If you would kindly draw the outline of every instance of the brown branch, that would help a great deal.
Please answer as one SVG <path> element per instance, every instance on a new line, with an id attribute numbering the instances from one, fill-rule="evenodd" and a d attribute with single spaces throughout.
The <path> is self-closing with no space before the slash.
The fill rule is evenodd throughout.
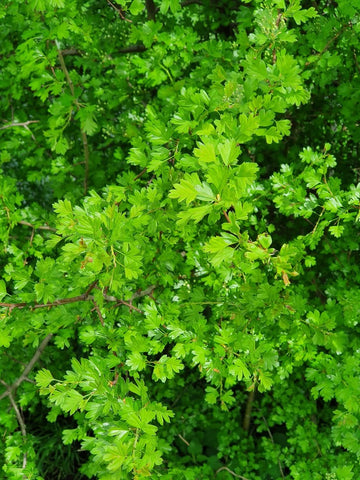
<path id="1" fill-rule="evenodd" d="M 0 400 L 4 398 L 13 394 L 23 381 L 28 380 L 28 375 L 40 357 L 53 335 L 54 334 L 48 334 L 41 343 L 35 352 L 35 353 L 25 368 L 22 374 L 10 385 L 5 384 L 5 382 L 1 381 L 2 384 L 6 386 L 6 391 L 0 395 Z"/>
<path id="2" fill-rule="evenodd" d="M 190 5 L 197 4 L 203 6 L 204 6 L 204 3 L 200 0 L 183 0 L 185 1 L 181 2 L 181 7 L 185 7 Z"/>
<path id="3" fill-rule="evenodd" d="M 147 172 L 147 168 L 146 167 L 134 178 L 134 182 L 135 181 L 141 177 L 141 176 Z"/>
<path id="4" fill-rule="evenodd" d="M 17 405 L 11 392 L 10 391 L 8 395 L 11 404 L 15 412 L 19 426 L 20 426 L 21 433 L 23 437 L 24 442 L 26 438 L 26 426 L 22 415 Z M 25 451 L 23 456 L 22 469 L 26 469 L 25 468 L 27 464 L 27 452 Z"/>
<path id="5" fill-rule="evenodd" d="M 181 434 L 178 434 L 178 436 L 189 448 L 190 444 Z"/>
<path id="6" fill-rule="evenodd" d="M 3 130 L 8 128 L 17 127 L 22 127 L 27 128 L 28 125 L 34 123 L 39 123 L 39 120 L 29 120 L 25 122 L 13 122 L 9 124 L 3 125 L 5 126 L 0 127 L 0 130 Z"/>
<path id="7" fill-rule="evenodd" d="M 113 4 L 110 0 L 107 0 L 107 2 L 111 7 L 117 11 L 121 19 L 130 23 L 132 23 L 133 22 L 125 17 L 121 8 L 119 8 Z"/>
<path id="8" fill-rule="evenodd" d="M 65 49 L 61 50 L 61 54 L 64 56 L 75 56 L 82 55 L 85 53 L 75 48 L 67 48 L 69 49 Z"/>
<path id="9" fill-rule="evenodd" d="M 97 313 L 101 324 L 104 328 L 104 321 L 99 307 L 95 301 L 96 300 L 93 300 L 94 308 L 94 309 Z"/>
<path id="10" fill-rule="evenodd" d="M 223 212 L 223 213 L 225 217 L 227 222 L 230 223 L 231 223 L 231 221 L 229 217 L 227 212 L 226 211 L 225 209 Z"/>
<path id="11" fill-rule="evenodd" d="M 2 127 L 0 127 L 0 130 L 3 130 L 8 128 L 17 127 L 19 126 L 25 128 L 31 134 L 31 138 L 37 143 L 34 135 L 28 126 L 30 124 L 40 122 L 37 120 L 28 120 L 30 121 L 22 122 L 13 122 Z"/>
<path id="12" fill-rule="evenodd" d="M 58 231 L 56 229 L 56 228 L 51 227 L 47 225 L 39 226 L 37 227 L 30 223 L 31 222 L 23 221 L 19 221 L 18 224 L 24 225 L 30 227 L 35 230 L 46 230 L 54 232 Z"/>
<path id="13" fill-rule="evenodd" d="M 145 5 L 147 13 L 147 16 L 148 20 L 156 21 L 156 13 L 157 9 L 155 4 L 153 0 L 145 0 Z"/>
<path id="14" fill-rule="evenodd" d="M 317 57 L 316 61 L 319 61 L 322 56 L 338 38 L 350 25 L 350 27 L 353 25 L 349 24 L 345 24 L 332 38 L 328 41 L 322 51 L 317 53 L 316 56 Z M 305 63 L 305 67 L 306 67 L 312 64 L 313 62 L 308 61 Z"/>
<path id="15" fill-rule="evenodd" d="M 87 289 L 85 293 L 72 297 L 58 299 L 52 302 L 48 302 L 44 304 L 34 303 L 34 304 L 23 302 L 14 303 L 6 302 L 0 302 L 0 307 L 9 308 L 10 310 L 27 308 L 33 310 L 43 308 L 49 308 L 84 301 L 92 301 L 94 304 L 94 297 L 90 293 L 97 285 L 97 281 L 94 281 Z M 127 301 L 103 293 L 104 300 L 127 306 L 130 310 L 134 310 L 142 314 L 145 313 L 131 303 L 135 298 L 139 298 L 150 295 L 156 287 L 155 285 L 151 285 L 145 290 L 134 293 L 131 298 Z"/>
<path id="16" fill-rule="evenodd" d="M 8 393 L 10 394 L 8 394 L 10 402 L 16 414 L 17 419 L 20 427 L 21 432 L 23 437 L 26 437 L 26 427 L 23 418 L 19 409 L 17 405 L 11 392 Z"/>
<path id="17" fill-rule="evenodd" d="M 0 400 L 6 397 L 8 397 L 14 411 L 24 440 L 26 439 L 26 426 L 22 415 L 15 401 L 16 390 L 20 385 L 24 381 L 30 381 L 28 375 L 40 357 L 53 335 L 54 334 L 48 334 L 41 343 L 35 352 L 35 353 L 29 362 L 26 366 L 22 373 L 11 385 L 7 385 L 4 381 L 0 380 L 1 383 L 6 387 L 6 391 L 0 396 Z M 27 454 L 28 453 L 24 452 L 22 467 L 24 469 L 27 463 Z"/>
<path id="18" fill-rule="evenodd" d="M 76 97 L 73 83 L 70 76 L 66 66 L 62 52 L 57 44 L 58 57 L 61 67 L 67 81 L 71 94 L 74 98 L 74 102 L 78 111 L 81 109 L 78 99 Z M 88 187 L 89 163 L 89 152 L 87 136 L 86 132 L 81 128 L 81 134 L 83 146 L 84 154 L 85 169 L 84 180 L 84 194 L 86 195 Z"/>
<path id="19" fill-rule="evenodd" d="M 265 418 L 266 417 L 262 417 L 269 435 L 271 441 L 274 446 L 275 444 L 275 443 L 271 432 L 267 422 Z M 282 464 L 281 463 L 280 458 L 278 458 L 278 464 L 281 475 L 282 478 L 285 479 L 284 473 L 282 468 Z"/>
<path id="20" fill-rule="evenodd" d="M 255 394 L 255 384 L 252 389 L 249 393 L 247 400 L 246 408 L 244 417 L 243 422 L 243 427 L 244 431 L 248 432 L 250 427 L 251 415 L 252 408 L 254 400 Z"/>
<path id="21" fill-rule="evenodd" d="M 237 474 L 228 468 L 229 467 L 224 466 L 222 467 L 221 467 L 216 471 L 216 475 L 222 471 L 224 470 L 228 472 L 232 475 L 237 478 L 240 478 L 242 480 L 249 480 L 249 479 L 243 476 Z"/>
<path id="22" fill-rule="evenodd" d="M 130 302 L 132 302 L 134 299 L 139 298 L 146 296 L 151 296 L 152 292 L 156 289 L 156 285 L 151 285 L 144 290 L 135 292 L 131 297 L 129 301 Z"/>
<path id="23" fill-rule="evenodd" d="M 142 44 L 136 44 L 134 45 L 130 45 L 128 46 L 117 50 L 118 53 L 124 53 L 122 54 L 131 53 L 136 53 L 143 52 L 147 50 L 145 46 Z"/>

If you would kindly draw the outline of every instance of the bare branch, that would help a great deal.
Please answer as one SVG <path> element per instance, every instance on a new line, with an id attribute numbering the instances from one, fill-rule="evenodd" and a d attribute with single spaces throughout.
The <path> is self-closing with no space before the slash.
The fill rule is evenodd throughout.
<path id="1" fill-rule="evenodd" d="M 95 301 L 96 300 L 93 300 L 94 308 L 98 315 L 101 325 L 104 327 L 104 321 L 99 307 Z"/>
<path id="2" fill-rule="evenodd" d="M 52 333 L 49 333 L 40 344 L 35 353 L 30 361 L 27 365 L 20 377 L 14 382 L 12 386 L 11 385 L 12 390 L 16 389 L 27 377 L 30 372 L 40 357 L 53 335 Z"/>
<path id="3" fill-rule="evenodd" d="M 16 414 L 16 415 L 21 431 L 23 437 L 26 437 L 26 427 L 23 418 L 19 409 L 17 405 L 11 392 L 8 393 L 10 394 L 8 394 L 10 402 Z"/>
<path id="4" fill-rule="evenodd" d="M 222 467 L 221 467 L 216 471 L 216 475 L 221 471 L 225 470 L 226 471 L 230 473 L 232 475 L 237 478 L 240 478 L 242 480 L 249 480 L 248 478 L 237 474 L 228 468 L 229 467 L 224 466 Z"/>
<path id="5" fill-rule="evenodd" d="M 189 448 L 190 444 L 181 434 L 178 434 L 178 436 Z"/>
<path id="6" fill-rule="evenodd" d="M 132 23 L 132 20 L 130 20 L 125 17 L 123 12 L 121 8 L 119 8 L 115 5 L 109 0 L 107 0 L 107 2 L 113 9 L 117 11 L 121 19 L 130 23 Z"/>
<path id="7" fill-rule="evenodd" d="M 61 54 L 64 56 L 73 56 L 82 55 L 85 53 L 75 48 L 68 48 L 70 49 L 65 49 L 61 50 Z"/>
<path id="8" fill-rule="evenodd" d="M 42 304 L 37 303 L 15 302 L 0 302 L 0 307 L 9 308 L 10 310 L 17 309 L 22 309 L 26 308 L 32 310 L 43 308 L 50 308 L 63 305 L 85 301 L 92 301 L 94 304 L 94 297 L 90 293 L 97 285 L 97 281 L 94 281 L 87 289 L 85 293 L 76 296 L 54 300 L 53 302 L 49 302 Z M 144 312 L 130 303 L 135 299 L 150 295 L 156 287 L 154 284 L 142 291 L 135 292 L 128 301 L 117 298 L 117 297 L 108 295 L 103 293 L 104 300 L 127 306 L 130 310 L 134 310 L 142 314 Z"/>
<path id="9" fill-rule="evenodd" d="M 275 444 L 273 437 L 268 424 L 265 418 L 266 417 L 262 417 L 269 435 L 270 439 L 273 445 L 274 444 Z M 278 464 L 280 472 L 282 479 L 286 479 L 285 478 L 282 466 L 282 465 L 279 457 L 278 460 Z"/>
<path id="10" fill-rule="evenodd" d="M 316 55 L 317 59 L 315 60 L 318 61 L 322 56 L 330 47 L 340 36 L 347 28 L 352 27 L 352 24 L 350 23 L 348 24 L 346 24 L 330 39 L 329 40 L 321 52 L 318 52 Z M 306 67 L 312 64 L 313 62 L 308 61 L 305 63 L 305 67 Z"/>
<path id="11" fill-rule="evenodd" d="M 244 417 L 243 422 L 243 428 L 247 433 L 249 430 L 251 418 L 251 414 L 255 395 L 255 384 L 253 388 L 251 391 L 250 390 L 247 400 L 246 408 Z"/>
<path id="12" fill-rule="evenodd" d="M 4 130 L 5 129 L 15 127 L 22 127 L 26 129 L 31 134 L 31 138 L 36 142 L 36 139 L 34 135 L 31 131 L 28 125 L 34 123 L 39 123 L 39 120 L 28 120 L 30 121 L 22 122 L 13 122 L 0 127 L 0 130 Z"/>
<path id="13" fill-rule="evenodd" d="M 35 352 L 35 353 L 29 362 L 26 366 L 22 373 L 11 385 L 7 385 L 3 380 L 0 380 L 0 383 L 6 387 L 6 391 L 0 395 L 0 400 L 9 395 L 10 402 L 13 394 L 23 381 L 29 381 L 28 375 L 40 357 L 53 335 L 54 334 L 48 334 L 41 343 Z"/>
<path id="14" fill-rule="evenodd" d="M 156 19 L 156 13 L 157 9 L 155 4 L 153 0 L 145 0 L 145 4 L 147 13 L 148 20 L 152 20 L 155 21 Z"/>
<path id="15" fill-rule="evenodd" d="M 134 44 L 136 45 L 131 45 L 117 50 L 118 53 L 124 53 L 122 54 L 130 53 L 134 53 L 143 52 L 147 49 L 146 48 L 143 44 Z"/>
<path id="16" fill-rule="evenodd" d="M 13 122 L 0 127 L 0 130 L 3 130 L 8 128 L 17 127 L 22 127 L 26 128 L 29 124 L 35 123 L 39 123 L 39 120 L 29 120 L 25 122 Z"/>
<path id="17" fill-rule="evenodd" d="M 185 7 L 190 5 L 197 4 L 202 6 L 205 4 L 200 0 L 183 0 L 185 1 L 181 2 L 181 7 Z"/>
<path id="18" fill-rule="evenodd" d="M 25 221 L 19 221 L 18 224 L 24 225 L 29 227 L 35 230 L 46 230 L 54 232 L 58 231 L 56 229 L 56 228 L 51 227 L 47 225 L 39 226 L 35 226 L 29 222 Z"/>
<path id="19" fill-rule="evenodd" d="M 20 429 L 24 440 L 26 439 L 26 426 L 22 415 L 17 405 L 11 392 L 9 392 L 9 399 L 12 406 L 15 412 Z M 26 467 L 27 463 L 27 454 L 28 453 L 24 452 L 22 467 L 23 469 Z"/>

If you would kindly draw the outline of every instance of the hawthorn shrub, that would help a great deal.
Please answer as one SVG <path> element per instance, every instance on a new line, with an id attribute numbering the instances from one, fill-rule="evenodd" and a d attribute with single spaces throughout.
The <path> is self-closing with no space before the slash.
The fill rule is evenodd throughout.
<path id="1" fill-rule="evenodd" d="M 360 6 L 358 0 L 243 0 L 84 0 L 6 0 L 1 2 L 0 109 L 0 259 L 2 275 L 0 282 L 0 426 L 0 479 L 143 479 L 354 480 L 360 477 L 360 340 L 357 333 L 360 315 L 359 266 L 360 173 L 358 162 L 360 107 Z"/>

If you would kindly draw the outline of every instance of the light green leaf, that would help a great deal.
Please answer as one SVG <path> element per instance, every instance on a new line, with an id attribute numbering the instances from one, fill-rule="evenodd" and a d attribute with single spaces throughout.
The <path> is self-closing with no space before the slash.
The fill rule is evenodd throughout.
<path id="1" fill-rule="evenodd" d="M 41 387 L 48 387 L 48 386 L 54 379 L 54 378 L 49 370 L 45 369 L 43 369 L 38 371 L 35 377 L 36 383 Z"/>
<path id="2" fill-rule="evenodd" d="M 130 13 L 133 15 L 137 15 L 142 12 L 145 6 L 143 0 L 133 0 L 129 8 Z"/>

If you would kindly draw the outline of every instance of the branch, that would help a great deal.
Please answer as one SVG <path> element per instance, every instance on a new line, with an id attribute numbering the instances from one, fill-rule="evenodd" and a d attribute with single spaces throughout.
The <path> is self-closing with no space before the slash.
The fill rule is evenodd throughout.
<path id="1" fill-rule="evenodd" d="M 33 310 L 43 308 L 49 308 L 84 301 L 92 301 L 95 306 L 95 310 L 99 313 L 96 307 L 98 308 L 92 295 L 90 295 L 91 291 L 97 286 L 97 279 L 88 288 L 85 293 L 77 296 L 59 299 L 52 302 L 48 302 L 44 304 L 37 303 L 33 304 L 24 302 L 13 303 L 7 302 L 0 302 L 0 307 L 15 309 L 21 309 L 26 308 Z M 130 310 L 134 310 L 142 314 L 145 313 L 131 303 L 135 298 L 139 298 L 150 295 L 156 287 L 155 285 L 151 285 L 145 290 L 134 293 L 128 301 L 120 299 L 114 296 L 110 296 L 104 293 L 103 294 L 104 300 L 127 306 Z"/>
<path id="2" fill-rule="evenodd" d="M 197 4 L 202 6 L 205 4 L 200 0 L 185 0 L 181 2 L 181 7 L 185 7 L 193 4 Z"/>
<path id="3" fill-rule="evenodd" d="M 134 53 L 143 52 L 147 50 L 145 46 L 142 44 L 134 44 L 136 45 L 131 45 L 117 50 L 118 53 L 124 53 L 122 54 L 130 53 Z"/>
<path id="4" fill-rule="evenodd" d="M 248 396 L 247 401 L 245 413 L 243 421 L 243 428 L 247 433 L 249 430 L 251 417 L 251 413 L 255 395 L 255 384 L 253 388 L 250 392 Z"/>
<path id="5" fill-rule="evenodd" d="M 125 17 L 121 8 L 119 8 L 113 4 L 110 0 L 107 0 L 107 3 L 113 8 L 117 11 L 121 19 L 126 21 L 130 23 L 132 23 L 133 22 Z"/>
<path id="6" fill-rule="evenodd" d="M 332 38 L 328 41 L 322 51 L 317 53 L 316 56 L 317 57 L 316 61 L 318 61 L 322 56 L 330 47 L 332 43 L 336 41 L 341 34 L 350 26 L 350 27 L 353 25 L 349 24 L 345 24 Z M 312 64 L 313 62 L 308 61 L 305 63 L 305 67 L 306 67 Z"/>
<path id="7" fill-rule="evenodd" d="M 75 48 L 67 48 L 69 49 L 65 49 L 61 50 L 61 54 L 64 56 L 75 56 L 82 55 L 85 53 Z"/>
<path id="8" fill-rule="evenodd" d="M 8 385 L 1 381 L 2 384 L 6 386 L 6 391 L 0 395 L 0 400 L 8 396 L 9 396 L 11 402 L 10 396 L 13 394 L 23 381 L 28 380 L 28 375 L 40 357 L 53 335 L 54 334 L 48 334 L 41 343 L 35 352 L 35 353 L 25 368 L 22 374 L 14 381 L 12 385 Z"/>
<path id="9" fill-rule="evenodd" d="M 229 467 L 223 466 L 216 471 L 216 475 L 221 471 L 225 470 L 226 471 L 230 473 L 232 475 L 237 478 L 240 478 L 242 480 L 249 480 L 249 479 L 243 476 L 237 474 L 228 468 Z"/>
<path id="10" fill-rule="evenodd" d="M 148 20 L 156 21 L 156 13 L 157 9 L 155 4 L 153 0 L 145 0 L 145 8 L 146 6 Z"/>
<path id="11" fill-rule="evenodd" d="M 31 222 L 23 221 L 19 221 L 18 224 L 24 225 L 30 227 L 35 230 L 46 230 L 54 232 L 58 231 L 56 229 L 56 228 L 51 227 L 47 225 L 39 226 L 37 227 L 30 223 Z"/>
<path id="12" fill-rule="evenodd" d="M 25 122 L 13 122 L 0 127 L 0 130 L 4 130 L 5 129 L 15 127 L 22 127 L 29 131 L 31 135 L 31 137 L 36 143 L 36 139 L 34 135 L 31 131 L 28 125 L 34 123 L 39 123 L 39 120 L 29 120 Z"/>
<path id="13" fill-rule="evenodd" d="M 93 300 L 94 308 L 94 309 L 97 313 L 101 324 L 104 328 L 104 321 L 99 307 L 95 301 L 96 300 Z"/>
<path id="14" fill-rule="evenodd" d="M 29 120 L 25 122 L 13 122 L 0 127 L 0 130 L 3 130 L 8 128 L 17 127 L 22 127 L 27 128 L 29 124 L 35 123 L 39 123 L 39 120 Z"/>
<path id="15" fill-rule="evenodd" d="M 268 424 L 265 418 L 266 417 L 262 417 L 266 427 L 271 441 L 274 446 L 275 444 L 275 443 L 271 432 Z M 280 459 L 280 455 L 278 458 L 278 464 L 282 479 L 285 479 L 284 473 L 282 467 L 282 465 Z"/>
<path id="16" fill-rule="evenodd" d="M 26 426 L 24 420 L 20 411 L 17 405 L 11 392 L 10 391 L 8 395 L 11 404 L 15 412 L 20 429 L 24 440 L 26 439 Z M 25 450 L 23 458 L 22 469 L 26 469 L 25 468 L 27 464 L 27 453 Z"/>
<path id="17" fill-rule="evenodd" d="M 14 381 L 12 385 L 7 385 L 4 381 L 0 380 L 1 383 L 6 386 L 6 391 L 0 396 L 0 400 L 7 396 L 15 412 L 16 417 L 24 440 L 26 439 L 26 426 L 22 415 L 15 401 L 14 397 L 16 390 L 23 381 L 29 381 L 27 376 L 30 372 L 40 357 L 45 348 L 50 340 L 54 334 L 48 334 L 44 339 L 39 346 L 35 352 L 35 353 L 29 362 L 20 376 Z M 22 467 L 24 469 L 27 463 L 27 455 L 26 450 L 24 453 Z"/>
<path id="18" fill-rule="evenodd" d="M 78 111 L 82 108 L 81 107 L 75 94 L 74 86 L 66 66 L 62 52 L 57 44 L 58 55 L 61 67 L 66 79 L 72 95 L 74 99 L 74 102 Z M 87 136 L 86 132 L 81 128 L 81 135 L 83 144 L 84 154 L 85 169 L 84 182 L 84 194 L 86 195 L 88 187 L 89 163 L 89 152 Z"/>

